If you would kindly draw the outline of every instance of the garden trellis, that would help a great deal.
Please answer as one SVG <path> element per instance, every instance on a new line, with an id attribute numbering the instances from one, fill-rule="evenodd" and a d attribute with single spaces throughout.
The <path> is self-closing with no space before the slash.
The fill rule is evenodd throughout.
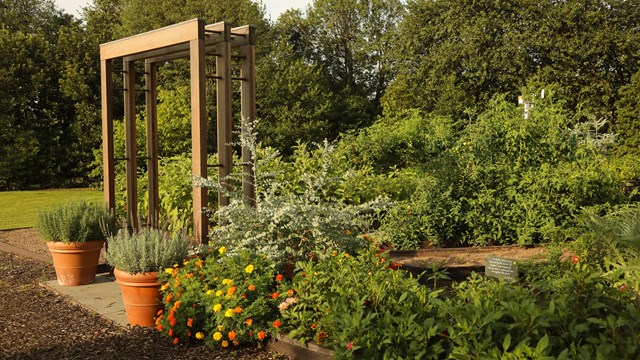
<path id="1" fill-rule="evenodd" d="M 255 96 L 255 27 L 251 25 L 232 28 L 230 24 L 223 22 L 207 25 L 200 19 L 195 19 L 100 45 L 101 62 L 102 122 L 104 176 L 104 200 L 109 208 L 115 208 L 115 186 L 113 112 L 113 72 L 113 61 L 121 58 L 123 62 L 124 95 L 125 148 L 126 176 L 126 205 L 127 223 L 130 228 L 139 228 L 137 204 L 136 111 L 135 62 L 144 62 L 144 70 L 146 101 L 146 134 L 148 185 L 148 226 L 157 227 L 159 220 L 157 107 L 157 71 L 160 64 L 177 59 L 188 58 L 190 63 L 191 101 L 192 175 L 207 178 L 207 167 L 218 167 L 218 182 L 223 187 L 230 188 L 228 177 L 233 169 L 232 134 L 232 80 L 240 80 L 241 116 L 251 124 L 248 131 L 252 131 L 256 115 Z M 207 165 L 207 140 L 206 78 L 214 78 L 216 83 L 218 165 Z M 205 210 L 207 206 L 207 187 L 193 187 L 193 200 L 194 238 L 206 243 L 208 220 Z M 247 147 L 242 147 L 242 187 L 245 198 L 251 203 L 255 197 L 255 190 L 252 155 Z M 216 75 L 206 75 L 206 55 L 215 56 Z M 232 57 L 239 59 L 240 77 L 232 77 Z M 229 205 L 229 198 L 219 191 L 218 198 L 219 206 Z M 235 56 L 231 49 L 237 49 Z"/>

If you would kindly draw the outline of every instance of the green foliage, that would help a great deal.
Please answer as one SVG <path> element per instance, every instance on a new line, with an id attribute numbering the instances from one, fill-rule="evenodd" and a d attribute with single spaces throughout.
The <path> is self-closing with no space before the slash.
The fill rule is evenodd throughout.
<path id="1" fill-rule="evenodd" d="M 526 244 L 575 238 L 579 232 L 576 216 L 591 206 L 605 212 L 608 206 L 626 201 L 619 164 L 610 160 L 605 153 L 611 138 L 600 133 L 603 122 L 594 121 L 578 122 L 562 103 L 555 102 L 554 92 L 548 91 L 545 99 L 538 99 L 528 118 L 523 120 L 522 110 L 499 97 L 492 101 L 485 111 L 479 114 L 476 121 L 466 126 L 457 138 L 450 136 L 432 137 L 435 141 L 426 141 L 412 158 L 422 156 L 424 176 L 413 195 L 407 200 L 399 203 L 389 213 L 381 228 L 397 248 L 414 248 L 425 240 L 433 244 L 446 246 L 472 244 L 478 245 L 515 243 Z M 440 127 L 430 132 L 429 122 L 406 122 L 408 127 L 423 123 L 424 128 L 413 133 L 451 134 Z M 376 152 L 374 145 L 369 153 L 374 162 L 394 153 Z M 374 137 L 376 132 L 371 132 L 362 138 Z M 434 144 L 446 144 L 432 150 Z"/>
<path id="2" fill-rule="evenodd" d="M 569 101 L 572 108 L 582 106 L 599 117 L 612 111 L 620 87 L 624 86 L 638 69 L 638 33 L 634 27 L 640 10 L 636 3 L 625 1 L 596 2 L 534 1 L 521 0 L 507 3 L 484 0 L 471 2 L 456 0 L 433 1 L 415 0 L 407 3 L 407 14 L 400 25 L 394 51 L 398 75 L 388 89 L 383 100 L 386 110 L 395 111 L 415 107 L 425 110 L 460 116 L 469 108 L 480 114 L 489 100 L 498 93 L 509 93 L 513 102 L 520 88 L 534 79 L 546 84 L 557 83 L 563 88 L 561 96 Z"/>
<path id="3" fill-rule="evenodd" d="M 640 152 L 639 146 L 640 140 L 637 135 L 640 133 L 639 123 L 640 105 L 640 69 L 632 77 L 629 83 L 619 89 L 619 99 L 616 104 L 616 113 L 615 128 L 620 137 L 619 142 L 616 147 L 617 152 L 627 154 L 638 155 Z"/>
<path id="4" fill-rule="evenodd" d="M 395 265 L 390 263 L 386 256 L 370 251 L 366 251 L 355 257 L 344 254 L 336 254 L 320 262 L 301 262 L 297 264 L 296 274 L 292 282 L 290 292 L 281 291 L 282 302 L 279 308 L 283 319 L 283 328 L 291 337 L 298 338 L 305 342 L 312 340 L 335 351 L 335 358 L 397 359 L 402 358 L 438 359 L 445 355 L 440 333 L 445 329 L 436 320 L 439 292 L 431 292 L 412 278 L 407 278 L 405 272 L 392 270 Z"/>
<path id="5" fill-rule="evenodd" d="M 103 204 L 82 200 L 75 202 L 71 202 L 63 205 L 59 205 L 52 208 L 39 211 L 36 225 L 39 235 L 48 241 L 57 241 L 67 243 L 106 240 L 104 238 L 115 231 L 115 220 L 113 215 Z"/>
<path id="6" fill-rule="evenodd" d="M 133 274 L 160 271 L 186 258 L 189 246 L 189 241 L 184 234 L 177 232 L 172 234 L 160 229 L 152 228 L 143 228 L 138 231 L 131 233 L 126 229 L 122 229 L 115 235 L 108 236 L 107 245 L 106 259 L 109 264 L 118 269 Z"/>
<path id="7" fill-rule="evenodd" d="M 216 249 L 210 248 L 205 254 L 185 260 L 183 264 L 168 268 L 159 276 L 164 283 L 162 287 L 165 311 L 157 320 L 158 329 L 171 338 L 175 342 L 191 340 L 212 347 L 234 347 L 239 345 L 255 344 L 264 339 L 267 334 L 273 332 L 272 323 L 276 314 L 276 302 L 271 295 L 276 290 L 275 271 L 272 263 L 266 258 L 247 252 L 228 254 L 224 248 Z"/>

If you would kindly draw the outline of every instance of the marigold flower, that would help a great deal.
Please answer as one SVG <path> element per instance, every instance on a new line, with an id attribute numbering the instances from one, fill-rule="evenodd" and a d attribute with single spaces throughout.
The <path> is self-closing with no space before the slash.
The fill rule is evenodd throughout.
<path id="1" fill-rule="evenodd" d="M 189 278 L 193 278 L 194 276 L 194 274 L 193 273 L 190 273 L 186 274 L 186 277 Z"/>
<path id="2" fill-rule="evenodd" d="M 245 271 L 250 274 L 254 271 L 254 266 L 251 264 L 249 264 L 249 265 L 245 267 Z"/>
<path id="3" fill-rule="evenodd" d="M 204 334 L 201 332 L 197 332 L 195 336 L 197 340 L 198 339 L 200 340 L 204 339 Z"/>
<path id="4" fill-rule="evenodd" d="M 285 301 L 285 302 L 280 303 L 278 306 L 278 308 L 280 311 L 284 311 L 284 310 L 288 309 L 289 303 Z"/>
<path id="5" fill-rule="evenodd" d="M 287 293 L 289 297 L 293 296 L 294 294 L 294 290 L 290 289 L 286 291 L 288 292 Z"/>
<path id="6" fill-rule="evenodd" d="M 275 278 L 275 280 L 279 282 L 283 280 L 284 278 L 285 277 L 281 274 L 277 274 Z"/>
<path id="7" fill-rule="evenodd" d="M 248 318 L 245 322 L 247 326 L 251 326 L 252 324 L 252 319 L 250 318 Z"/>
<path id="8" fill-rule="evenodd" d="M 217 304 L 215 304 L 213 308 L 213 312 L 216 313 L 222 309 L 222 305 L 219 303 Z"/>
<path id="9" fill-rule="evenodd" d="M 166 268 L 165 271 L 167 274 L 172 274 L 173 272 L 173 268 Z"/>
<path id="10" fill-rule="evenodd" d="M 222 338 L 222 333 L 220 332 L 215 332 L 213 335 L 213 339 L 216 341 L 220 341 Z"/>
<path id="11" fill-rule="evenodd" d="M 173 297 L 173 294 L 171 293 L 170 292 L 167 296 L 166 301 L 167 303 L 171 301 Z"/>
<path id="12" fill-rule="evenodd" d="M 213 294 L 213 290 L 208 290 L 207 289 L 206 294 L 209 295 Z"/>
<path id="13" fill-rule="evenodd" d="M 279 319 L 273 322 L 273 327 L 275 328 L 279 328 L 282 324 L 282 323 Z"/>
<path id="14" fill-rule="evenodd" d="M 317 323 L 316 325 L 315 323 L 311 325 L 311 329 L 314 330 L 317 328 Z"/>
<path id="15" fill-rule="evenodd" d="M 173 266 L 173 268 L 177 268 L 179 266 L 176 262 Z"/>
<path id="16" fill-rule="evenodd" d="M 224 329 L 225 328 L 221 325 L 218 325 L 218 329 L 219 331 L 223 331 Z"/>
<path id="17" fill-rule="evenodd" d="M 574 264 L 576 264 L 580 262 L 580 258 L 579 257 L 574 255 L 574 256 L 571 257 L 571 262 Z"/>
<path id="18" fill-rule="evenodd" d="M 187 322 L 187 326 L 190 327 L 194 326 L 193 325 L 193 320 L 192 318 L 188 318 Z"/>
<path id="19" fill-rule="evenodd" d="M 169 320 L 171 326 L 175 326 L 176 322 L 176 321 L 175 317 L 170 317 Z"/>
<path id="20" fill-rule="evenodd" d="M 276 299 L 280 296 L 278 292 L 273 292 L 275 293 L 272 293 L 271 297 L 272 299 Z"/>
<path id="21" fill-rule="evenodd" d="M 231 287 L 227 289 L 227 295 L 231 296 L 232 295 L 234 294 L 237 289 L 237 287 L 233 286 L 235 287 Z"/>
<path id="22" fill-rule="evenodd" d="M 233 311 L 232 309 L 227 309 L 225 312 L 225 317 L 232 317 L 234 312 Z"/>
<path id="23" fill-rule="evenodd" d="M 257 290 L 256 289 L 256 287 L 252 284 L 251 283 L 248 287 L 248 290 L 253 291 Z"/>
<path id="24" fill-rule="evenodd" d="M 192 336 L 192 333 L 189 331 L 187 331 L 187 336 L 190 337 Z"/>
<path id="25" fill-rule="evenodd" d="M 178 309 L 180 307 L 181 303 L 181 301 L 176 301 L 174 304 L 173 308 L 176 309 Z"/>
<path id="26" fill-rule="evenodd" d="M 240 341 L 239 340 L 235 340 L 232 342 L 234 346 L 236 346 L 240 345 Z"/>
<path id="27" fill-rule="evenodd" d="M 244 300 L 245 298 L 246 300 L 247 296 L 246 294 L 242 294 L 241 296 Z"/>
<path id="28" fill-rule="evenodd" d="M 203 263 L 203 260 L 201 259 L 196 262 L 196 266 L 201 267 L 202 267 Z"/>
<path id="29" fill-rule="evenodd" d="M 175 339 L 174 337 L 173 344 L 176 345 L 179 343 L 179 339 L 176 337 Z"/>
<path id="30" fill-rule="evenodd" d="M 221 290 L 217 290 L 216 292 L 216 296 L 220 297 L 221 296 L 223 295 L 223 291 Z"/>
<path id="31" fill-rule="evenodd" d="M 225 279 L 222 280 L 222 284 L 225 285 L 231 285 L 233 284 L 233 280 L 225 278 Z"/>
<path id="32" fill-rule="evenodd" d="M 169 337 L 172 337 L 174 332 L 174 331 L 173 329 L 169 329 L 168 334 Z"/>
<path id="33" fill-rule="evenodd" d="M 163 328 L 162 324 L 158 324 L 157 326 L 157 330 L 160 331 L 162 331 Z"/>
<path id="34" fill-rule="evenodd" d="M 267 334 L 263 331 L 259 331 L 257 335 L 258 339 L 262 341 L 263 340 L 265 339 L 266 335 Z"/>
<path id="35" fill-rule="evenodd" d="M 236 337 L 236 335 L 235 331 L 231 330 L 228 334 L 229 341 L 230 340 L 234 340 Z"/>
<path id="36" fill-rule="evenodd" d="M 229 342 L 225 340 L 224 339 L 221 343 L 222 347 L 225 348 L 229 346 Z"/>
<path id="37" fill-rule="evenodd" d="M 223 254 L 226 253 L 227 249 L 225 246 L 223 246 L 218 249 L 219 254 Z"/>
<path id="38" fill-rule="evenodd" d="M 238 313 L 242 313 L 243 309 L 241 307 L 237 307 L 233 309 L 233 313 L 240 314 Z"/>
<path id="39" fill-rule="evenodd" d="M 350 343 L 346 343 L 348 344 L 346 345 L 348 350 L 353 350 L 353 342 L 348 342 Z"/>
<path id="40" fill-rule="evenodd" d="M 183 263 L 183 265 L 188 265 L 189 264 L 189 260 L 184 260 Z"/>

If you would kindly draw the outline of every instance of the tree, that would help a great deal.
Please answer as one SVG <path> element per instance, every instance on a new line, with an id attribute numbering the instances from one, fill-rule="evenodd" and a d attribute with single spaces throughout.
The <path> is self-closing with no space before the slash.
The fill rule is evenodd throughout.
<path id="1" fill-rule="evenodd" d="M 459 115 L 468 109 L 480 106 L 474 113 L 479 113 L 490 98 L 498 93 L 509 93 L 514 102 L 519 89 L 534 78 L 543 83 L 558 83 L 563 89 L 563 96 L 575 107 L 582 106 L 597 114 L 604 114 L 611 111 L 617 97 L 617 89 L 627 83 L 631 75 L 637 70 L 640 45 L 637 21 L 640 11 L 637 1 L 616 0 L 604 2 L 591 0 L 579 1 L 547 1 L 520 0 L 513 2 L 498 2 L 486 0 L 413 0 L 408 2 L 408 13 L 400 27 L 399 41 L 395 47 L 395 58 L 398 62 L 399 74 L 390 86 L 383 102 L 389 111 L 416 106 L 424 110 Z"/>

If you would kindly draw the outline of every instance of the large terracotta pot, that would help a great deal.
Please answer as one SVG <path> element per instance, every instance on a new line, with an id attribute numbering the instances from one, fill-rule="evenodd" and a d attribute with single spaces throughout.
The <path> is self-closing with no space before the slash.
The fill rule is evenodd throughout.
<path id="1" fill-rule="evenodd" d="M 114 274 L 118 283 L 119 283 L 126 311 L 128 323 L 132 326 L 144 326 L 151 327 L 155 326 L 155 318 L 159 310 L 163 308 L 161 301 L 160 288 L 161 284 L 158 281 L 158 272 L 143 273 L 134 275 L 116 268 Z"/>
<path id="2" fill-rule="evenodd" d="M 93 283 L 95 279 L 100 253 L 105 241 L 89 241 L 87 242 L 75 242 L 71 243 L 55 242 L 48 242 L 47 244 L 52 256 L 57 277 L 59 284 L 65 286 L 75 286 Z"/>

